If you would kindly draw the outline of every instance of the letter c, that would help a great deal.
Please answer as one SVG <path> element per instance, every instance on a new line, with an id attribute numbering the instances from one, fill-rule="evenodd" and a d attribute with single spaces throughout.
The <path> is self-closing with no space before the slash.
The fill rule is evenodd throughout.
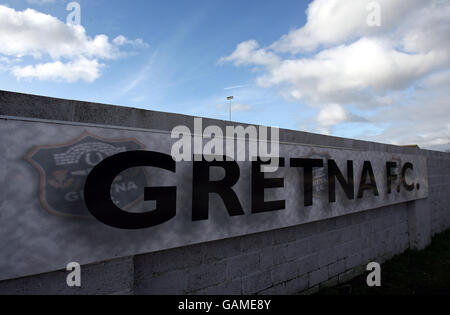
<path id="1" fill-rule="evenodd" d="M 408 184 L 406 180 L 406 174 L 408 169 L 413 170 L 414 170 L 413 164 L 408 162 L 403 166 L 402 173 L 402 181 L 403 185 L 406 189 L 408 191 L 413 191 L 415 186 L 415 184 L 414 183 Z"/>

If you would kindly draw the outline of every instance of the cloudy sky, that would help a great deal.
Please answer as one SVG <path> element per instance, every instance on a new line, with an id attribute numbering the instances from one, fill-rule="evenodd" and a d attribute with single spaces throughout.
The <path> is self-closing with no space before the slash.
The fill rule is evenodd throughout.
<path id="1" fill-rule="evenodd" d="M 234 95 L 233 120 L 305 131 L 396 144 L 417 144 L 424 148 L 450 150 L 450 0 L 316 0 L 312 1 L 286 0 L 173 0 L 159 1 L 79 0 L 82 24 L 67 23 L 69 0 L 0 0 L 0 89 L 57 97 L 98 102 L 222 119 L 228 118 L 226 96 Z"/>

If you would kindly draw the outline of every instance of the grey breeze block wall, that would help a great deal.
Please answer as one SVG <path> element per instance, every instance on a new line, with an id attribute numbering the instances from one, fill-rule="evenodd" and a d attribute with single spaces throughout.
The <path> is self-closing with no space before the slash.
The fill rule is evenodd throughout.
<path id="1" fill-rule="evenodd" d="M 324 287 L 344 282 L 365 272 L 365 266 L 372 261 L 381 263 L 410 248 L 423 250 L 430 242 L 432 236 L 450 228 L 450 154 L 444 153 L 320 135 L 290 130 L 280 130 L 280 141 L 338 147 L 413 154 L 426 155 L 429 180 L 429 198 L 422 200 L 389 206 L 327 220 L 261 233 L 113 260 L 82 267 L 82 288 L 68 288 L 65 281 L 67 274 L 65 270 L 0 282 L 0 294 L 276 294 L 313 293 Z M 193 129 L 193 118 L 188 116 L 115 106 L 52 98 L 0 91 L 0 115 L 130 127 L 169 130 L 178 125 L 186 125 Z M 204 125 L 213 124 L 224 127 L 231 123 L 204 118 Z"/>

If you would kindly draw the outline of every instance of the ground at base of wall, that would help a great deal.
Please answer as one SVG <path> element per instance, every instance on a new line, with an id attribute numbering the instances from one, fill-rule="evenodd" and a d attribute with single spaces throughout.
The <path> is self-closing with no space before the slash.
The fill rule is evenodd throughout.
<path id="1" fill-rule="evenodd" d="M 423 251 L 414 251 L 410 250 L 384 263 L 381 267 L 381 287 L 377 287 L 371 288 L 367 286 L 366 278 L 369 272 L 346 283 L 338 286 L 324 289 L 317 294 L 322 295 L 450 295 L 450 230 L 434 237 L 431 245 Z"/>

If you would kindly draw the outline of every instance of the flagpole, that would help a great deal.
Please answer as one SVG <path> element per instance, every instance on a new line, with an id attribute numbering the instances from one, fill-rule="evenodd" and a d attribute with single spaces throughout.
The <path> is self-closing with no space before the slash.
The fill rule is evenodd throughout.
<path id="1" fill-rule="evenodd" d="M 232 101 L 234 98 L 234 96 L 229 96 L 228 98 L 227 96 L 227 100 L 229 100 L 229 119 L 231 123 L 232 117 Z"/>

